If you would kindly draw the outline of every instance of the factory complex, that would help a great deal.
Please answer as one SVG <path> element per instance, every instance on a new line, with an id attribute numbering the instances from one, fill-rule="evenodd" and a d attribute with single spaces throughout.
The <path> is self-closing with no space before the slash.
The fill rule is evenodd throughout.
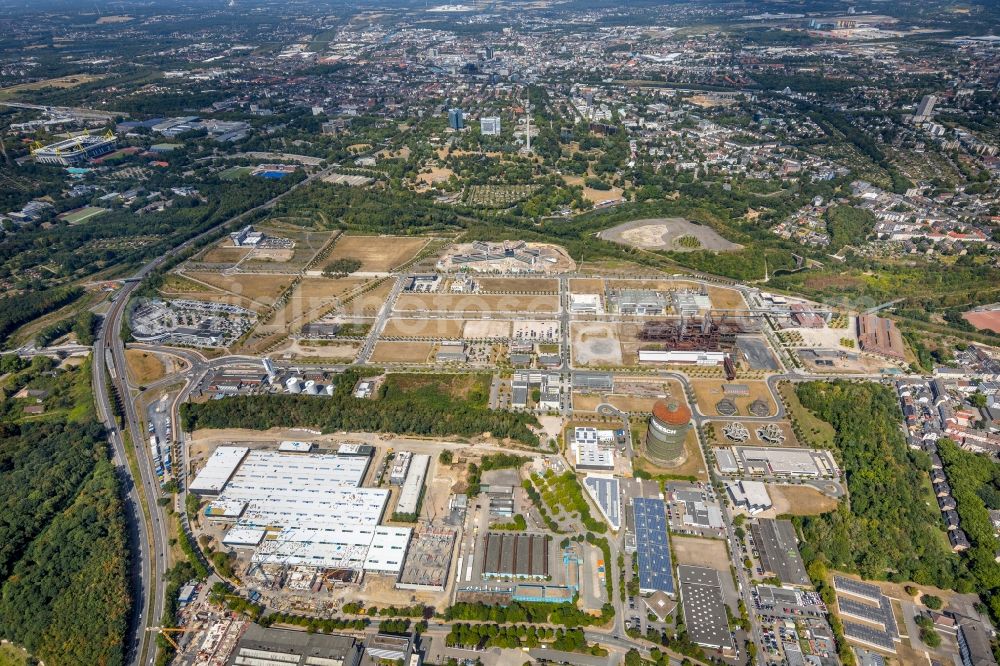
<path id="1" fill-rule="evenodd" d="M 210 519 L 232 523 L 222 541 L 229 547 L 252 549 L 252 563 L 312 567 L 398 575 L 402 569 L 412 529 L 380 525 L 390 496 L 390 490 L 361 487 L 370 463 L 369 457 L 337 454 L 302 454 L 250 449 L 246 447 L 219 446 L 191 484 L 191 491 L 211 498 L 204 514 Z"/>

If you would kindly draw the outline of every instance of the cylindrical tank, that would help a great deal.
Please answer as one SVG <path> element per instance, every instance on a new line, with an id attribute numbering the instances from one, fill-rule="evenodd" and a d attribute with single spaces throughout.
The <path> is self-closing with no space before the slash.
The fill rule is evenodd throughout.
<path id="1" fill-rule="evenodd" d="M 314 380 L 306 380 L 304 388 L 304 392 L 308 395 L 318 395 L 320 388 Z"/>
<path id="2" fill-rule="evenodd" d="M 645 442 L 647 453 L 654 461 L 663 463 L 676 464 L 682 461 L 685 456 L 684 440 L 691 427 L 691 411 L 683 402 L 672 400 L 668 402 L 661 400 L 654 404 L 650 418 Z"/>
<path id="3" fill-rule="evenodd" d="M 293 376 L 286 380 L 285 384 L 287 392 L 295 394 L 301 393 L 302 389 L 301 382 L 301 378 Z"/>

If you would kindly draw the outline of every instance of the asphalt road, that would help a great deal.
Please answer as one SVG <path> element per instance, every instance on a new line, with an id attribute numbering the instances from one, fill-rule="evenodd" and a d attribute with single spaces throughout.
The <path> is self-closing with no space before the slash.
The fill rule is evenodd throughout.
<path id="1" fill-rule="evenodd" d="M 155 626 L 162 614 L 165 602 L 162 582 L 166 568 L 167 519 L 155 500 L 160 494 L 159 484 L 150 459 L 146 434 L 136 410 L 126 369 L 125 348 L 120 332 L 128 300 L 144 278 L 172 257 L 192 247 L 224 226 L 237 224 L 256 212 L 272 208 L 277 201 L 299 188 L 330 173 L 332 166 L 309 176 L 284 192 L 261 204 L 198 234 L 141 267 L 124 285 L 114 297 L 111 308 L 102 321 L 94 345 L 93 384 L 98 416 L 107 428 L 112 445 L 114 462 L 126 493 L 126 518 L 131 538 L 132 560 L 133 611 L 126 643 L 126 661 L 131 666 L 155 663 L 156 647 L 149 630 Z M 112 385 L 122 400 L 125 419 L 125 433 L 118 428 L 111 405 L 111 396 L 105 384 L 105 367 L 109 368 Z M 127 461 L 125 445 L 126 432 L 131 437 L 139 469 L 138 486 Z M 140 496 L 138 487 L 143 489 L 144 497 Z"/>

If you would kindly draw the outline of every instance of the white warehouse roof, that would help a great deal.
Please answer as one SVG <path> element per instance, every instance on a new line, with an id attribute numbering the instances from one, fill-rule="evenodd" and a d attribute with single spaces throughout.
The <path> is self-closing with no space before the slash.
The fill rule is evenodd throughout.
<path id="1" fill-rule="evenodd" d="M 237 468 L 247 455 L 249 451 L 248 447 L 219 446 L 209 458 L 204 467 L 189 486 L 190 491 L 199 494 L 218 494 L 230 479 Z"/>

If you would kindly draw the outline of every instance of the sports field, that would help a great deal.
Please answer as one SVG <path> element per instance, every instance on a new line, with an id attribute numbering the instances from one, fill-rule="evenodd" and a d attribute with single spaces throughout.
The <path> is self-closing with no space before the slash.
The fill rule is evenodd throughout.
<path id="1" fill-rule="evenodd" d="M 99 207 L 88 206 L 64 213 L 61 217 L 70 224 L 78 224 L 95 217 L 102 215 L 109 210 Z"/>

